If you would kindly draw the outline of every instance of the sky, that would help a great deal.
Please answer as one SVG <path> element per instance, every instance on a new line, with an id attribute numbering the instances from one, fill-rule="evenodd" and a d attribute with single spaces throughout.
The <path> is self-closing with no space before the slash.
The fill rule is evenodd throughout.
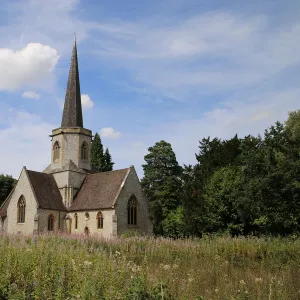
<path id="1" fill-rule="evenodd" d="M 32 170 L 42 171 L 50 164 L 51 152 L 51 130 L 60 126 L 74 36 L 76 31 L 83 110 L 84 127 L 100 134 L 104 146 L 109 148 L 117 169 L 134 165 L 141 178 L 143 173 L 142 166 L 149 147 L 161 140 L 171 143 L 180 164 L 196 164 L 195 154 L 198 150 L 199 140 L 208 136 L 226 139 L 236 134 L 240 137 L 260 134 L 278 120 L 284 123 L 290 111 L 300 109 L 300 1 L 274 0 L 234 1 L 164 0 L 143 1 L 137 0 L 122 1 L 72 0 L 0 0 L 0 173 L 11 174 L 17 179 L 23 165 Z"/>

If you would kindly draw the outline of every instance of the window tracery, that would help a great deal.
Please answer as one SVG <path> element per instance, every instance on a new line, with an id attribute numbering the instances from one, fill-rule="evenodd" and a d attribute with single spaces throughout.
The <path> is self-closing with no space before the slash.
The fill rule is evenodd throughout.
<path id="1" fill-rule="evenodd" d="M 128 201 L 127 209 L 128 225 L 136 225 L 137 223 L 137 200 L 135 196 L 133 194 Z"/>

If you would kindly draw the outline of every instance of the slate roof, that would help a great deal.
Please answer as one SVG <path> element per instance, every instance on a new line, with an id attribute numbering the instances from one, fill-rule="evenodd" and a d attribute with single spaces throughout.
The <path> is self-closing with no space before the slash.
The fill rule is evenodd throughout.
<path id="1" fill-rule="evenodd" d="M 55 180 L 52 174 L 47 174 L 35 171 L 27 170 L 28 175 L 38 201 L 40 208 L 54 210 L 66 211 L 66 207 L 64 206 L 61 194 L 58 188 Z"/>
<path id="2" fill-rule="evenodd" d="M 74 43 L 71 61 L 68 81 L 65 99 L 63 115 L 61 125 L 61 127 L 65 128 L 76 127 L 83 127 L 82 109 L 81 102 L 80 84 L 77 52 L 76 39 Z"/>
<path id="3" fill-rule="evenodd" d="M 69 211 L 91 210 L 95 210 L 107 208 L 112 208 L 115 200 L 118 195 L 123 182 L 125 180 L 126 176 L 130 170 L 130 168 L 123 169 L 106 172 L 92 174 L 88 174 L 85 179 L 80 190 L 79 191 L 70 208 L 69 207 Z"/>

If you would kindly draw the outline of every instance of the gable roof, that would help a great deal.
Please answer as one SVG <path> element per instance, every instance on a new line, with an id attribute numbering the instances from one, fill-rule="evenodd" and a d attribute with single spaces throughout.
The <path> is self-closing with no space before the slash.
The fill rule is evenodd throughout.
<path id="1" fill-rule="evenodd" d="M 92 174 L 88 174 L 85 179 L 80 190 L 79 191 L 70 208 L 69 207 L 69 211 L 92 210 L 108 208 L 112 208 L 115 202 L 116 197 L 117 198 L 130 170 L 130 168 L 123 169 L 106 172 Z"/>
<path id="2" fill-rule="evenodd" d="M 66 211 L 66 207 L 64 206 L 61 194 L 58 188 L 55 180 L 52 174 L 47 174 L 35 171 L 27 170 L 28 177 L 33 189 L 37 199 L 40 208 L 54 210 Z"/>

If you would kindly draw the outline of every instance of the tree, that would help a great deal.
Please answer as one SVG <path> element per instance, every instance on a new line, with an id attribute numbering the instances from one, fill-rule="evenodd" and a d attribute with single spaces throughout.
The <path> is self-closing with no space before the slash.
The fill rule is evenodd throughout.
<path id="1" fill-rule="evenodd" d="M 5 200 L 11 191 L 13 189 L 16 182 L 16 181 L 12 176 L 1 174 L 0 177 L 0 207 Z"/>
<path id="2" fill-rule="evenodd" d="M 104 155 L 104 170 L 102 171 L 112 171 L 113 169 L 114 162 L 112 162 L 112 159 L 108 148 L 106 148 Z"/>
<path id="3" fill-rule="evenodd" d="M 92 169 L 96 170 L 97 171 L 103 171 L 104 169 L 105 164 L 105 160 L 103 151 L 103 147 L 100 136 L 98 133 L 96 133 L 93 140 L 91 150 L 91 161 Z"/>
<path id="4" fill-rule="evenodd" d="M 286 128 L 291 134 L 293 139 L 300 139 L 300 110 L 298 110 L 289 113 L 289 116 L 285 124 L 286 124 Z"/>
<path id="5" fill-rule="evenodd" d="M 157 235 L 163 235 L 164 233 L 163 222 L 167 217 L 169 213 L 177 209 L 181 203 L 181 199 L 180 195 L 181 191 L 181 182 L 180 178 L 182 170 L 177 161 L 176 156 L 170 144 L 162 140 L 163 141 L 158 142 L 152 147 L 148 148 L 149 153 L 144 158 L 147 163 L 143 165 L 144 177 L 142 180 L 142 187 L 145 195 L 149 203 L 150 214 L 154 227 L 154 233 Z"/>

